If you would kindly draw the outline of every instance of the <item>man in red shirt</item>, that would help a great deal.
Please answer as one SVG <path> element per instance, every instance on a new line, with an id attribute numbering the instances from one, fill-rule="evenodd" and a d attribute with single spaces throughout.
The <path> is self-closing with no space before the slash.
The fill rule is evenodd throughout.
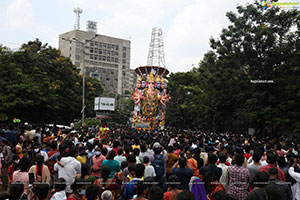
<path id="1" fill-rule="evenodd" d="M 268 153 L 267 156 L 267 161 L 268 165 L 266 166 L 261 167 L 259 171 L 263 171 L 267 173 L 269 173 L 269 169 L 273 167 L 277 169 L 278 171 L 278 180 L 284 181 L 286 180 L 285 178 L 285 174 L 281 169 L 276 166 L 276 155 L 273 153 Z"/>

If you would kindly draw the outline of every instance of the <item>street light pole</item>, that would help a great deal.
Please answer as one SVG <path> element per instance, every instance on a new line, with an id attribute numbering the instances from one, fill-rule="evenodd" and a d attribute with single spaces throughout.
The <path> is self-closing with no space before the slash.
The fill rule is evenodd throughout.
<path id="1" fill-rule="evenodd" d="M 98 35 L 96 33 L 95 36 L 92 38 L 83 42 L 79 40 L 76 38 L 72 38 L 72 40 L 68 39 L 62 38 L 62 40 L 70 41 L 71 42 L 75 42 L 73 41 L 80 43 L 82 46 L 81 50 L 81 54 L 82 74 L 82 107 L 81 114 L 82 112 L 82 126 L 84 129 L 85 121 L 85 106 L 86 108 L 85 101 L 85 54 L 86 56 L 85 49 L 85 45 L 89 42 L 93 41 Z"/>

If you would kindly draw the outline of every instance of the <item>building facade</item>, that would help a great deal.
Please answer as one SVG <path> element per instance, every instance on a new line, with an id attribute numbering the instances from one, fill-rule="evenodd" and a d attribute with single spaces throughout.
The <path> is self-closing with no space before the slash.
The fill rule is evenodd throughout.
<path id="1" fill-rule="evenodd" d="M 130 69 L 130 41 L 122 39 L 97 34 L 80 30 L 73 30 L 59 35 L 59 47 L 63 55 L 67 57 L 70 57 L 74 65 L 78 66 L 83 74 L 83 65 L 84 67 L 84 74 L 91 77 L 98 79 L 101 83 L 104 89 L 112 93 L 124 94 L 126 90 L 131 91 L 136 82 L 136 76 L 133 70 Z"/>

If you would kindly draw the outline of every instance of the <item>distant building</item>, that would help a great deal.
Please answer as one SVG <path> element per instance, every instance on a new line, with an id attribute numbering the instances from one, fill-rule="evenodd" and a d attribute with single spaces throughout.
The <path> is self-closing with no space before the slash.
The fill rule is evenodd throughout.
<path id="1" fill-rule="evenodd" d="M 130 41 L 122 39 L 97 34 L 80 30 L 72 30 L 72 31 L 59 35 L 59 47 L 63 55 L 71 58 L 72 62 L 82 71 L 83 63 L 85 67 L 85 75 L 98 79 L 101 83 L 105 90 L 113 93 L 124 94 L 126 90 L 131 91 L 136 82 L 136 76 L 134 70 L 130 70 Z M 81 58 L 84 54 L 84 59 Z M 82 51 L 84 47 L 84 52 Z"/>

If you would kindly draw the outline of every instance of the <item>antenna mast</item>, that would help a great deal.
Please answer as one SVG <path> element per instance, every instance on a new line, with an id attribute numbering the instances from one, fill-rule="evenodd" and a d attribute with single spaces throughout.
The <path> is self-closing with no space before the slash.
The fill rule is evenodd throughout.
<path id="1" fill-rule="evenodd" d="M 166 68 L 165 62 L 164 47 L 162 32 L 162 29 L 157 27 L 154 27 L 152 30 L 151 37 L 150 46 L 148 54 L 147 66 L 158 66 Z"/>
<path id="2" fill-rule="evenodd" d="M 73 10 L 76 15 L 76 22 L 74 26 L 75 31 L 76 30 L 79 30 L 80 28 L 80 14 L 82 14 L 83 10 L 78 7 L 76 8 L 73 9 Z"/>

